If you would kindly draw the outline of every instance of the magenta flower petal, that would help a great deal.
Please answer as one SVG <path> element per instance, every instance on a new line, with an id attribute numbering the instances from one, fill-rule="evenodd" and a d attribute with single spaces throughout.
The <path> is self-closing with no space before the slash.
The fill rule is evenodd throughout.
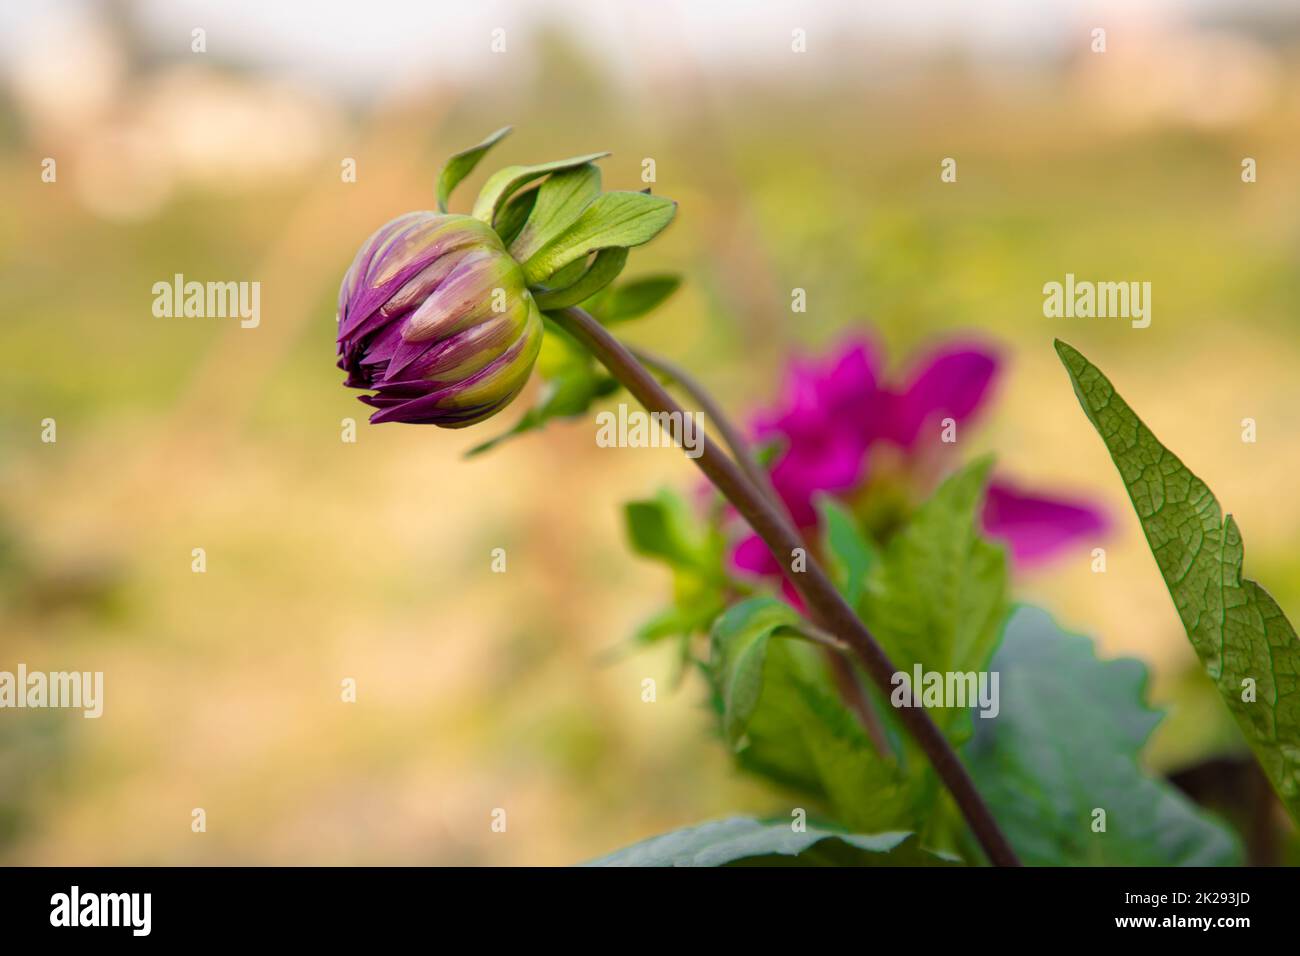
<path id="1" fill-rule="evenodd" d="M 733 551 L 732 558 L 733 565 L 739 570 L 761 576 L 778 575 L 781 569 L 761 537 L 753 533 L 740 540 Z"/>
<path id="2" fill-rule="evenodd" d="M 796 609 L 804 611 L 804 603 L 794 586 L 788 575 L 783 574 L 783 570 L 759 535 L 751 534 L 739 542 L 732 553 L 732 564 L 742 572 L 765 578 L 781 577 L 781 589 L 783 598 Z"/>
<path id="3" fill-rule="evenodd" d="M 877 402 L 879 361 L 877 351 L 867 339 L 860 338 L 847 341 L 828 363 L 823 364 L 807 360 L 794 360 L 787 371 L 782 409 L 760 416 L 755 424 L 759 438 L 777 434 L 786 436 L 815 434 L 834 429 L 844 430 L 868 427 Z"/>
<path id="4" fill-rule="evenodd" d="M 817 518 L 812 498 L 819 492 L 839 493 L 847 491 L 858 485 L 866 475 L 867 455 L 865 444 L 850 436 L 829 436 L 815 444 L 803 443 L 792 444 L 771 470 L 772 485 L 782 499 L 796 525 L 803 527 L 815 525 Z"/>
<path id="5" fill-rule="evenodd" d="M 1015 563 L 1022 567 L 1032 566 L 1050 559 L 1072 545 L 1094 541 L 1108 530 L 1110 523 L 1104 511 L 1083 501 L 1063 499 L 1022 491 L 1009 484 L 995 480 L 988 487 L 982 519 L 984 529 L 987 533 L 1008 543 Z"/>
<path id="6" fill-rule="evenodd" d="M 772 469 L 772 482 L 799 526 L 812 525 L 817 518 L 811 502 L 815 493 L 845 491 L 859 484 L 865 476 L 867 448 L 879 427 L 882 396 L 877 383 L 878 358 L 874 347 L 865 338 L 849 341 L 827 362 L 795 361 L 787 373 L 783 406 L 756 419 L 755 432 L 760 439 L 778 437 L 785 446 Z"/>
<path id="7" fill-rule="evenodd" d="M 960 424 L 976 413 L 989 395 L 1000 365 L 998 355 L 989 348 L 974 344 L 943 347 L 918 364 L 908 384 L 900 391 L 890 396 L 883 435 L 905 448 L 912 448 L 925 427 L 950 417 Z"/>

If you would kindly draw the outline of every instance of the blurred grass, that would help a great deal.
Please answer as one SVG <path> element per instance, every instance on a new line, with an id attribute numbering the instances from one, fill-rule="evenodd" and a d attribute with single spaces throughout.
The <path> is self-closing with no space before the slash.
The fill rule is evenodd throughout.
<path id="1" fill-rule="evenodd" d="M 1152 759 L 1168 767 L 1233 745 L 1233 731 L 1186 677 L 1195 664 L 1111 466 L 1081 415 L 1049 344 L 1059 334 L 1103 366 L 1159 435 L 1203 476 L 1244 528 L 1249 572 L 1300 614 L 1296 472 L 1297 257 L 1296 104 L 1287 98 L 1259 118 L 1207 133 L 1169 122 L 1119 129 L 1051 72 L 1009 88 L 977 83 L 952 63 L 899 83 L 867 87 L 842 68 L 794 83 L 786 66 L 727 84 L 687 75 L 648 90 L 599 89 L 600 68 L 553 35 L 539 76 L 503 74 L 490 89 L 444 89 L 352 117 L 310 170 L 235 190 L 186 186 L 151 217 L 132 224 L 99 219 L 75 198 L 75 161 L 49 186 L 34 175 L 44 150 L 5 114 L 0 215 L 1 515 L 10 531 L 0 665 L 106 671 L 105 717 L 39 712 L 0 714 L 0 863 L 569 863 L 670 827 L 734 811 L 786 813 L 782 797 L 736 776 L 712 734 L 697 684 L 671 692 L 672 651 L 609 655 L 661 601 L 669 582 L 621 547 L 618 505 L 665 482 L 694 488 L 694 472 L 671 451 L 604 452 L 581 423 L 525 438 L 468 464 L 458 456 L 484 434 L 368 426 L 333 363 L 336 284 L 361 239 L 395 213 L 427 205 L 440 158 L 508 121 L 519 127 L 498 158 L 518 162 L 608 148 L 607 185 L 638 189 L 641 157 L 656 158 L 659 192 L 680 200 L 680 219 L 658 243 L 633 255 L 631 271 L 681 270 L 688 285 L 667 307 L 626 334 L 692 367 L 740 412 L 771 399 L 785 358 L 870 324 L 899 365 L 913 348 L 958 331 L 998 340 L 1012 357 L 996 412 L 970 444 L 999 452 L 1001 468 L 1023 479 L 1102 497 L 1118 519 L 1105 575 L 1092 575 L 1086 552 L 1019 584 L 1019 596 L 1052 606 L 1065 625 L 1155 666 L 1157 695 L 1175 708 Z M 1065 275 L 1152 282 L 1155 320 L 1144 332 L 1117 321 L 1044 319 L 1041 286 Z M 262 328 L 242 331 L 232 319 L 154 319 L 150 286 L 178 271 L 190 278 L 262 280 Z M 96 568 L 93 587 L 33 605 L 24 595 L 81 567 Z M 1260 182 L 1241 184 L 1241 156 L 1260 158 Z M 339 183 L 340 156 L 358 157 L 359 182 Z M 362 420 L 355 446 L 338 440 L 343 417 Z M 1239 420 L 1258 419 L 1259 444 L 1241 444 Z M 939 183 L 942 157 L 958 158 L 958 183 Z M 790 314 L 790 289 L 807 289 L 809 312 Z M 190 833 L 190 808 L 206 808 L 208 833 Z M 58 444 L 38 441 L 44 417 L 58 419 Z M 342 678 L 358 680 L 358 703 L 339 703 Z M 490 573 L 492 548 L 507 548 L 508 573 Z M 193 547 L 207 549 L 208 573 L 190 573 Z M 488 829 L 494 807 L 508 810 L 507 834 Z M 642 678 L 658 680 L 658 701 L 641 703 Z"/>

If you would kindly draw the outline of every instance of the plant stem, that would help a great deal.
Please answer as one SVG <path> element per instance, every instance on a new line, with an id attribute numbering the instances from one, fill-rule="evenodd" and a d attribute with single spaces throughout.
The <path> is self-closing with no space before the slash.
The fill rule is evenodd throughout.
<path id="1" fill-rule="evenodd" d="M 1001 866 L 1020 865 L 1017 858 L 954 751 L 924 707 L 899 707 L 897 716 L 918 743 L 950 792 L 991 863 Z M 827 629 L 851 647 L 875 685 L 887 696 L 893 691 L 892 677 L 897 671 L 885 652 L 835 588 L 818 563 L 809 554 L 805 572 L 792 576 L 794 585 Z M 771 503 L 745 477 L 739 467 L 704 434 L 695 464 L 737 509 L 782 565 L 803 545 Z M 567 331 L 583 344 L 648 411 L 684 415 L 684 411 L 651 373 L 595 319 L 579 308 L 571 307 L 549 314 Z"/>
<path id="2" fill-rule="evenodd" d="M 785 522 L 788 532 L 800 539 L 807 553 L 807 543 L 772 483 L 766 470 L 762 467 L 741 430 L 732 423 L 725 412 L 699 380 L 677 364 L 656 354 L 630 346 L 628 351 L 643 364 L 681 387 L 699 407 L 730 449 L 734 460 L 756 490 L 765 496 Z M 883 758 L 892 760 L 893 754 L 883 726 L 848 658 L 828 647 L 826 656 L 839 692 L 864 728 L 877 752 Z M 822 625 L 813 610 L 814 624 Z"/>
<path id="3" fill-rule="evenodd" d="M 698 380 L 678 365 L 665 358 L 636 347 L 628 347 L 631 354 L 643 364 L 679 385 L 703 411 L 732 453 L 741 470 L 756 488 L 789 520 L 789 515 L 771 483 L 770 476 L 759 464 L 742 432 L 732 424 L 722 408 Z"/>

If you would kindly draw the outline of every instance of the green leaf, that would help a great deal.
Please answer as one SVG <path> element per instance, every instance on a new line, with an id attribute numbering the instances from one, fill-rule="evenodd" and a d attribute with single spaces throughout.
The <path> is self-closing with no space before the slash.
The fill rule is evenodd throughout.
<path id="1" fill-rule="evenodd" d="M 1244 553 L 1240 532 L 1231 514 L 1225 519 L 1213 493 L 1171 452 L 1163 446 L 1114 389 L 1109 380 L 1075 349 L 1058 340 L 1055 345 L 1083 408 L 1104 441 L 1128 491 L 1149 544 L 1192 645 L 1293 819 L 1300 821 L 1300 640 L 1274 599 L 1257 582 L 1241 577 Z"/>
<path id="2" fill-rule="evenodd" d="M 658 612 L 640 626 L 635 633 L 635 640 L 641 643 L 653 643 L 668 637 L 682 637 L 701 632 L 707 632 L 712 623 L 725 609 L 721 596 L 697 590 L 698 599 L 684 601 L 678 598 L 677 603 Z"/>
<path id="3" fill-rule="evenodd" d="M 637 318 L 655 309 L 678 289 L 681 283 L 680 276 L 666 274 L 641 277 L 607 288 L 583 306 L 603 324 L 611 324 Z"/>
<path id="4" fill-rule="evenodd" d="M 697 533 L 687 503 L 673 491 L 664 488 L 652 499 L 628 502 L 624 507 L 625 524 L 632 551 L 643 556 L 660 559 L 675 567 L 700 568 L 703 561 L 712 556 Z"/>
<path id="5" fill-rule="evenodd" d="M 828 568 L 834 583 L 851 607 L 857 608 L 861 602 L 867 576 L 878 560 L 876 549 L 861 532 L 852 513 L 830 496 L 822 496 L 816 504 L 824 532 L 824 542 Z"/>
<path id="6" fill-rule="evenodd" d="M 1143 702 L 1147 671 L 1134 659 L 1097 660 L 1090 639 L 1061 632 L 1044 610 L 1022 606 L 1012 614 L 991 667 L 999 676 L 999 713 L 991 719 L 977 718 L 975 735 L 966 749 L 966 762 L 978 789 L 1024 863 L 1031 865 L 1228 865 L 1240 863 L 1240 849 L 1234 836 L 1170 785 L 1141 771 L 1138 754 L 1161 716 Z M 1105 810 L 1105 832 L 1094 832 L 1095 810 Z"/>
<path id="7" fill-rule="evenodd" d="M 603 194 L 590 204 L 569 228 L 551 240 L 524 263 L 525 278 L 530 286 L 543 282 L 560 268 L 595 251 L 611 247 L 633 247 L 647 242 L 665 228 L 675 215 L 676 205 L 673 201 L 643 193 L 614 191 Z"/>
<path id="8" fill-rule="evenodd" d="M 509 247 L 510 255 L 522 263 L 549 241 L 572 225 L 587 206 L 601 193 L 601 174 L 599 168 L 592 164 L 585 165 L 555 173 L 545 180 L 539 188 L 537 200 L 530 218 Z"/>
<path id="9" fill-rule="evenodd" d="M 747 725 L 756 708 L 762 687 L 768 640 L 778 634 L 800 634 L 805 626 L 799 614 L 789 605 L 770 597 L 762 596 L 743 601 L 727 610 L 714 624 L 711 641 L 714 657 L 712 666 L 715 670 L 723 704 L 723 732 L 728 742 L 734 750 L 741 744 Z"/>
<path id="10" fill-rule="evenodd" d="M 780 635 L 782 624 L 769 631 L 766 623 L 754 633 L 721 625 L 714 629 L 709 674 L 715 706 L 729 740 L 735 741 L 739 766 L 826 804 L 837 820 L 854 830 L 918 826 L 925 818 L 930 787 L 924 762 L 913 763 L 911 773 L 891 753 L 879 754 L 856 715 L 844 705 L 827 663 L 824 649 L 803 641 L 769 639 Z M 780 612 L 770 611 L 774 618 L 781 621 Z M 756 600 L 778 603 L 769 597 Z"/>
<path id="11" fill-rule="evenodd" d="M 666 833 L 638 843 L 591 862 L 586 866 L 635 867 L 803 866 L 948 866 L 959 862 L 954 857 L 922 849 L 913 833 L 897 832 L 862 835 L 808 825 L 802 832 L 796 832 L 789 821 L 764 822 L 744 817 L 734 817 Z"/>
<path id="12" fill-rule="evenodd" d="M 592 403 L 617 391 L 619 384 L 599 369 L 591 355 L 562 329 L 544 318 L 545 331 L 536 369 L 543 382 L 541 393 L 536 405 L 529 409 L 511 429 L 471 448 L 465 457 L 475 457 L 496 447 L 506 440 L 541 428 L 555 418 L 571 418 L 585 413 Z"/>
<path id="13" fill-rule="evenodd" d="M 600 251 L 590 266 L 574 282 L 561 287 L 560 271 L 551 277 L 557 288 L 553 291 L 538 291 L 533 295 L 541 311 L 550 311 L 579 304 L 612 282 L 623 269 L 628 257 L 628 250 L 624 248 L 608 248 Z"/>
<path id="14" fill-rule="evenodd" d="M 725 606 L 730 585 L 725 570 L 724 557 L 726 542 L 719 529 L 696 518 L 686 501 L 671 489 L 663 489 L 652 499 L 625 504 L 624 514 L 629 540 L 634 551 L 646 557 L 663 562 L 671 569 L 673 577 L 673 605 L 657 614 L 638 629 L 636 639 L 644 643 L 672 636 L 687 637 L 708 631 Z"/>
<path id="15" fill-rule="evenodd" d="M 521 187 L 543 176 L 581 166 L 609 155 L 607 151 L 531 166 L 517 165 L 503 168 L 490 176 L 476 200 L 471 214 L 483 222 L 492 223 L 502 203 Z"/>
<path id="16" fill-rule="evenodd" d="M 900 670 L 910 673 L 917 662 L 927 671 L 977 672 L 985 668 L 995 646 L 1006 610 L 1006 569 L 1003 551 L 982 538 L 975 524 L 991 464 L 985 459 L 950 477 L 874 558 L 850 515 L 823 501 L 821 510 L 833 542 L 829 548 L 840 587 L 858 592 L 857 608 Z M 845 706 L 819 650 L 789 641 L 768 642 L 759 696 L 744 727 L 745 739 L 738 756 L 742 766 L 826 800 L 840 821 L 859 831 L 899 826 L 913 827 L 927 821 L 935 793 L 934 774 L 910 737 L 897 737 L 898 753 L 879 754 L 854 715 Z M 970 735 L 970 708 L 934 708 L 931 714 L 942 729 L 958 743 Z M 735 734 L 735 718 L 728 724 L 724 673 L 715 667 L 713 677 L 716 704 L 729 736 Z M 895 713 L 882 706 L 887 723 L 897 724 Z"/>
<path id="17" fill-rule="evenodd" d="M 983 670 L 994 650 L 1006 611 L 1007 570 L 1003 549 L 982 538 L 976 524 L 992 460 L 985 457 L 948 478 L 918 510 L 907 525 L 891 539 L 868 576 L 865 594 L 859 604 L 864 620 L 900 670 L 910 674 L 917 663 L 926 671 L 969 672 Z M 957 742 L 970 733 L 969 709 L 933 708 L 932 717 Z"/>
<path id="18" fill-rule="evenodd" d="M 486 153 L 512 131 L 512 127 L 506 126 L 493 133 L 477 145 L 453 155 L 447 162 L 440 172 L 437 183 L 437 201 L 439 211 L 445 213 L 448 209 L 447 202 L 452 191 L 476 166 Z"/>

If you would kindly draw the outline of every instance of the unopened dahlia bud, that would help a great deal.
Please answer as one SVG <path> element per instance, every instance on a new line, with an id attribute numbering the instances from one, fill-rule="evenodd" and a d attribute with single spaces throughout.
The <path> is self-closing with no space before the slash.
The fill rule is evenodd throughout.
<path id="1" fill-rule="evenodd" d="M 469 216 L 445 211 L 450 191 L 509 130 L 505 129 L 450 159 L 438 178 L 438 211 L 411 212 L 383 225 L 360 248 L 340 287 L 338 310 L 338 366 L 347 372 L 346 386 L 374 391 L 361 400 L 377 409 L 370 421 L 428 423 L 455 428 L 482 422 L 508 405 L 524 387 L 542 346 L 543 312 L 584 302 L 619 275 L 630 247 L 647 242 L 670 222 L 676 209 L 671 201 L 639 192 L 601 192 L 599 170 L 592 163 L 606 154 L 592 154 L 534 166 L 509 166 L 488 178 Z"/>
<path id="2" fill-rule="evenodd" d="M 361 248 L 344 278 L 339 297 L 339 366 L 348 372 L 346 386 L 376 390 L 361 400 L 378 409 L 371 422 L 397 421 L 463 427 L 482 421 L 508 405 L 526 383 L 542 342 L 542 317 L 521 270 L 491 226 L 469 216 L 416 211 L 397 218 L 377 230 Z"/>

